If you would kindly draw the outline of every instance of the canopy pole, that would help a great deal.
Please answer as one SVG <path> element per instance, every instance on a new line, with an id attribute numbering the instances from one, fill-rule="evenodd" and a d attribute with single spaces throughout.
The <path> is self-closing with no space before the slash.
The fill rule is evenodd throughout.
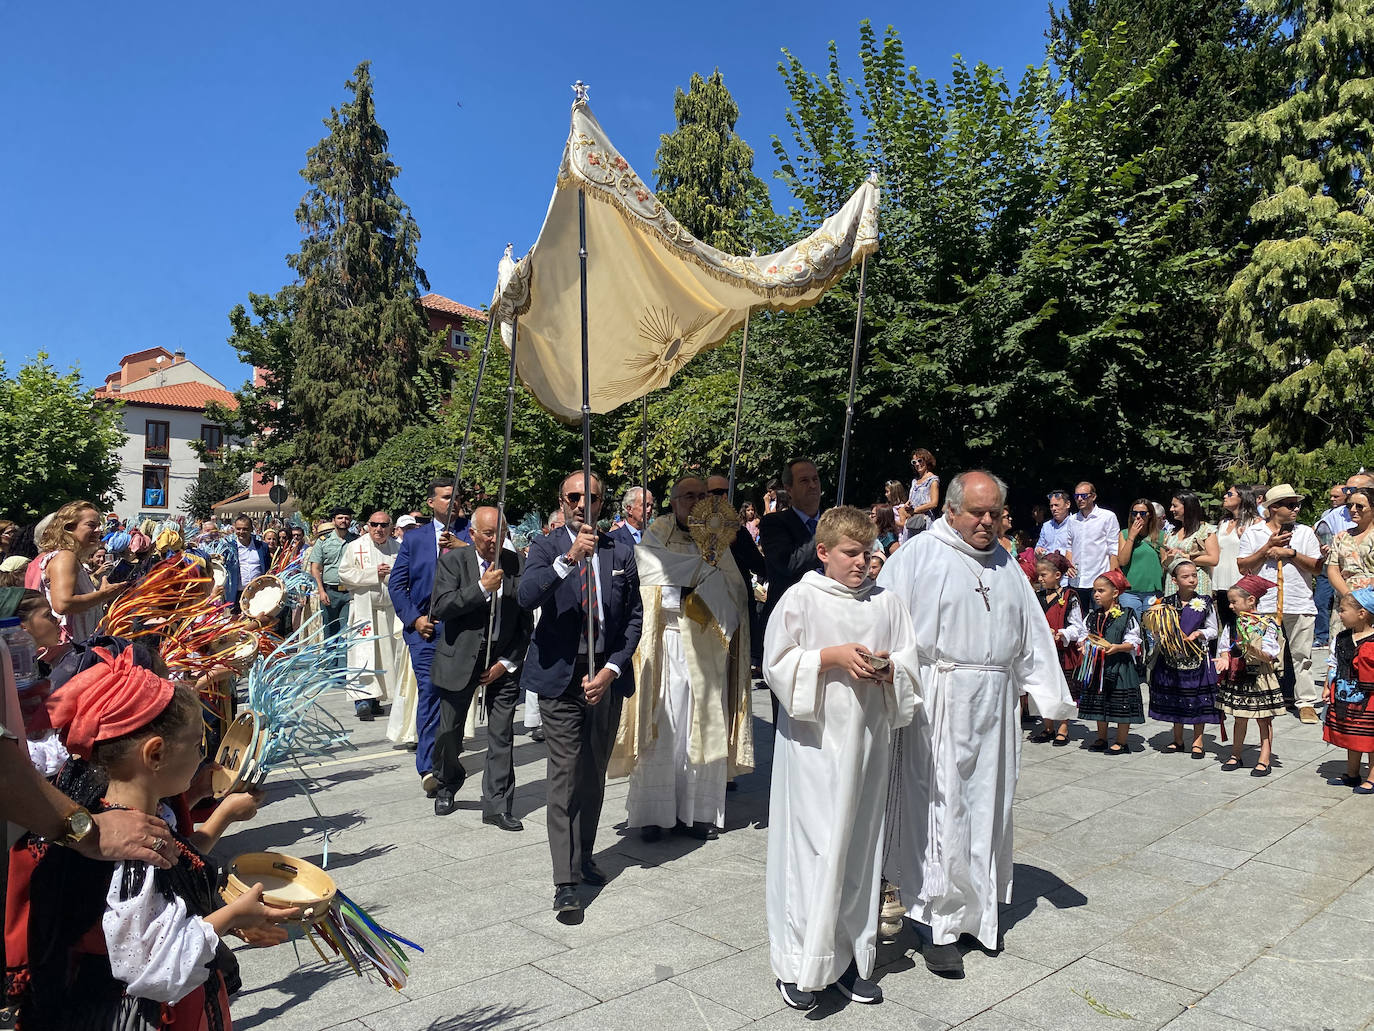
<path id="1" fill-rule="evenodd" d="M 516 355 L 518 343 L 518 329 L 519 319 L 518 315 L 513 318 L 506 406 L 504 440 L 497 506 L 498 516 L 498 537 L 497 556 L 498 568 L 501 554 L 504 549 L 506 521 L 505 504 L 508 482 L 508 465 L 512 434 L 516 376 Z M 490 668 L 494 633 L 499 601 L 497 594 L 493 594 L 490 600 L 485 667 Z"/>
<path id="2" fill-rule="evenodd" d="M 648 398 L 647 393 L 641 399 L 642 442 L 641 461 L 641 533 L 646 530 L 650 520 L 647 506 L 649 473 L 648 468 L 648 452 L 649 440 L 648 417 Z"/>
<path id="3" fill-rule="evenodd" d="M 579 186 L 578 197 L 580 283 L 581 390 L 582 394 L 581 416 L 583 443 L 583 500 L 586 517 L 591 518 L 591 422 L 589 376 L 588 295 L 585 190 Z M 587 614 L 586 628 L 587 646 L 588 678 L 596 676 L 595 626 L 597 613 L 592 607 L 593 596 L 592 579 L 595 574 L 595 568 L 590 559 L 584 559 L 583 564 L 589 567 L 584 603 Z"/>
<path id="4" fill-rule="evenodd" d="M 743 390 L 749 330 L 752 307 L 746 309 L 746 319 L 744 325 L 740 356 L 739 371 L 730 464 L 729 469 L 727 499 L 733 508 L 734 502 L 739 433 L 741 421 Z"/>
<path id="5" fill-rule="evenodd" d="M 866 254 L 861 259 L 860 278 L 851 362 L 849 385 L 836 497 L 836 505 L 843 505 L 847 471 L 849 447 L 853 420 L 857 375 L 859 367 L 863 315 L 866 281 Z"/>

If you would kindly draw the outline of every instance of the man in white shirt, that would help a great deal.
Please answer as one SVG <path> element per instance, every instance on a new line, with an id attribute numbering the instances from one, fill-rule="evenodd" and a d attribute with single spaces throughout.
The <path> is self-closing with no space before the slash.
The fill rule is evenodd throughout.
<path id="1" fill-rule="evenodd" d="M 1318 701 L 1316 686 L 1311 673 L 1312 653 L 1317 611 L 1313 591 L 1314 577 L 1322 559 L 1320 543 L 1313 529 L 1296 522 L 1303 499 L 1289 483 L 1274 486 L 1264 497 L 1268 521 L 1248 528 L 1242 535 L 1239 546 L 1238 568 L 1242 575 L 1256 574 L 1276 584 L 1277 590 L 1266 592 L 1256 605 L 1259 613 L 1277 613 L 1281 616 L 1287 653 L 1280 679 L 1285 697 L 1291 696 L 1302 723 L 1318 723 L 1315 707 Z"/>
<path id="2" fill-rule="evenodd" d="M 1331 542 L 1337 534 L 1349 530 L 1353 523 L 1346 504 L 1347 493 L 1345 485 L 1335 484 L 1329 492 L 1329 508 L 1317 522 L 1314 527 L 1325 561 Z M 1325 647 L 1329 645 L 1331 610 L 1334 599 L 1334 593 L 1323 564 L 1317 574 L 1314 586 L 1314 594 L 1317 611 L 1315 634 L 1315 647 Z"/>
<path id="3" fill-rule="evenodd" d="M 1111 511 L 1097 507 L 1095 486 L 1088 482 L 1080 482 L 1073 495 L 1079 511 L 1068 519 L 1068 536 L 1069 582 L 1076 592 L 1085 613 L 1091 608 L 1093 582 L 1102 574 L 1118 567 L 1116 559 L 1120 532 L 1118 519 Z"/>

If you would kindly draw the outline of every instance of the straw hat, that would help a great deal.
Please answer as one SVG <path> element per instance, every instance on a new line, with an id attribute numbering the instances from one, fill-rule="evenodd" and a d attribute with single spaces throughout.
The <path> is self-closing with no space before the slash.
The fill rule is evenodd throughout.
<path id="1" fill-rule="evenodd" d="M 1266 506 L 1288 499 L 1304 500 L 1305 496 L 1296 490 L 1288 483 L 1281 483 L 1271 488 L 1264 497 L 1263 502 Z"/>

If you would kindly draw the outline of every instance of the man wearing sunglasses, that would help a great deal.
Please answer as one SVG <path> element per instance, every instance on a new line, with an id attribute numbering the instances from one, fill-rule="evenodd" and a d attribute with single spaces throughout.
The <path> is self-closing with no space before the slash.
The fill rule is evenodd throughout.
<path id="1" fill-rule="evenodd" d="M 635 692 L 632 658 L 641 636 L 642 606 L 634 548 L 597 530 L 603 491 L 601 479 L 593 475 L 587 484 L 581 471 L 567 475 L 560 486 L 560 500 L 565 526 L 531 540 L 525 571 L 516 590 L 521 607 L 540 611 L 524 664 L 522 686 L 537 693 L 547 749 L 547 826 L 555 886 L 554 911 L 573 915 L 585 904 L 577 891 L 579 881 L 599 888 L 608 881 L 592 858 L 604 795 L 606 774 L 624 699 Z M 593 630 L 592 652 L 588 646 L 588 622 Z"/>
<path id="2" fill-rule="evenodd" d="M 1092 607 L 1094 581 L 1103 574 L 1118 567 L 1119 524 L 1115 513 L 1097 506 L 1095 486 L 1088 482 L 1080 482 L 1075 489 L 1074 498 L 1078 511 L 1069 519 L 1068 552 L 1070 585 L 1074 587 L 1085 612 Z"/>
<path id="3" fill-rule="evenodd" d="M 349 647 L 348 666 L 368 670 L 348 691 L 359 720 L 369 721 L 382 712 L 382 704 L 392 696 L 391 688 L 399 677 L 400 664 L 409 660 L 399 649 L 395 610 L 385 586 L 401 544 L 392 535 L 392 521 L 388 512 L 379 510 L 366 517 L 367 534 L 346 545 L 338 570 L 340 586 L 348 593 L 350 624 L 364 627 L 359 639 Z"/>
<path id="4" fill-rule="evenodd" d="M 1295 706 L 1303 723 L 1317 724 L 1318 692 L 1310 670 L 1316 622 L 1316 605 L 1313 591 L 1315 574 L 1322 559 L 1320 543 L 1313 528 L 1298 522 L 1303 499 L 1289 483 L 1272 487 L 1264 497 L 1267 520 L 1246 530 L 1240 539 L 1238 568 L 1242 575 L 1256 574 L 1277 585 L 1275 590 L 1266 591 L 1255 609 L 1261 613 L 1278 613 L 1281 617 L 1285 641 L 1285 656 L 1279 678 L 1285 699 Z"/>

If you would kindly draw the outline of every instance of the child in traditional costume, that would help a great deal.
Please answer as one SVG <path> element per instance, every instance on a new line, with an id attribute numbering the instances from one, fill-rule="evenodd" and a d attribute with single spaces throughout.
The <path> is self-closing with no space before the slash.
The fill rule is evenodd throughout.
<path id="1" fill-rule="evenodd" d="M 189 686 L 176 685 L 135 664 L 133 648 L 108 656 L 72 677 L 50 700 L 50 715 L 74 757 L 59 774 L 58 786 L 86 809 L 129 808 L 160 816 L 170 826 L 176 862 L 166 871 L 135 861 L 102 862 L 30 834 L 12 852 L 6 923 L 7 993 L 23 1031 L 225 1031 L 231 1027 L 227 996 L 239 988 L 237 962 L 221 939 L 231 931 L 261 946 L 286 940 L 278 922 L 299 915 L 297 910 L 271 909 L 263 904 L 261 883 L 226 906 L 217 897 L 217 874 L 161 799 L 185 792 L 201 763 L 202 724 L 200 699 Z"/>
<path id="2" fill-rule="evenodd" d="M 1274 583 L 1252 574 L 1243 577 L 1228 593 L 1235 621 L 1235 631 L 1223 624 L 1218 640 L 1216 664 L 1219 676 L 1218 709 L 1234 719 L 1232 756 L 1221 766 L 1224 771 L 1233 771 L 1243 766 L 1242 750 L 1250 719 L 1257 720 L 1260 740 L 1260 756 L 1250 774 L 1255 777 L 1266 777 L 1271 770 L 1274 717 L 1285 713 L 1285 705 L 1276 672 L 1283 646 L 1281 625 L 1276 614 L 1255 612 L 1256 603 Z"/>
<path id="3" fill-rule="evenodd" d="M 1087 638 L 1088 631 L 1076 592 L 1060 585 L 1069 565 L 1066 556 L 1058 553 L 1046 553 L 1035 560 L 1036 593 L 1054 637 L 1059 662 L 1072 698 L 1077 703 L 1080 698 L 1080 688 L 1076 673 L 1081 661 L 1080 643 Z M 1051 720 L 1046 719 L 1042 730 L 1030 738 L 1033 743 L 1052 741 L 1055 746 L 1066 746 L 1069 741 L 1067 720 L 1059 722 L 1057 729 Z"/>
<path id="4" fill-rule="evenodd" d="M 815 1006 L 814 993 L 834 985 L 853 1002 L 880 1003 L 882 991 L 869 979 L 875 963 L 883 831 L 893 729 L 910 723 L 919 702 L 914 634 L 908 613 L 897 596 L 881 590 L 867 575 L 876 532 L 865 511 L 841 506 L 822 514 L 815 533 L 816 551 L 826 573 L 809 572 L 782 596 L 767 625 L 763 675 L 780 704 L 774 754 L 769 816 L 766 904 L 772 966 L 784 1001 L 796 1010 Z"/>
<path id="5" fill-rule="evenodd" d="M 1089 748 L 1111 755 L 1122 755 L 1129 751 L 1129 726 L 1145 723 L 1140 677 L 1135 659 L 1141 646 L 1140 629 L 1134 611 L 1119 604 L 1121 594 L 1130 589 L 1130 583 L 1119 570 L 1111 570 L 1096 578 L 1093 587 L 1094 606 L 1086 619 L 1088 633 L 1080 675 L 1079 717 L 1097 722 L 1097 737 Z M 1117 723 L 1116 740 L 1108 745 L 1108 723 Z"/>
<path id="6" fill-rule="evenodd" d="M 1347 594 L 1340 600 L 1339 615 L 1345 629 L 1334 639 L 1330 657 L 1327 690 L 1327 705 L 1322 736 L 1327 742 L 1347 750 L 1346 774 L 1330 782 L 1351 787 L 1358 794 L 1374 794 L 1374 588 L 1362 587 Z M 1361 759 L 1368 754 L 1371 760 L 1369 775 L 1361 780 Z"/>
<path id="7" fill-rule="evenodd" d="M 1144 623 L 1154 646 L 1154 660 L 1150 676 L 1149 717 L 1173 724 L 1173 741 L 1163 750 L 1172 753 L 1183 751 L 1183 724 L 1192 724 L 1193 732 L 1190 754 L 1193 759 L 1203 759 L 1204 725 L 1219 725 L 1222 717 L 1216 706 L 1217 673 L 1208 650 L 1219 634 L 1217 616 L 1211 596 L 1198 593 L 1199 571 L 1192 561 L 1180 557 L 1171 564 L 1169 574 L 1175 586 L 1174 592 L 1145 612 Z"/>

